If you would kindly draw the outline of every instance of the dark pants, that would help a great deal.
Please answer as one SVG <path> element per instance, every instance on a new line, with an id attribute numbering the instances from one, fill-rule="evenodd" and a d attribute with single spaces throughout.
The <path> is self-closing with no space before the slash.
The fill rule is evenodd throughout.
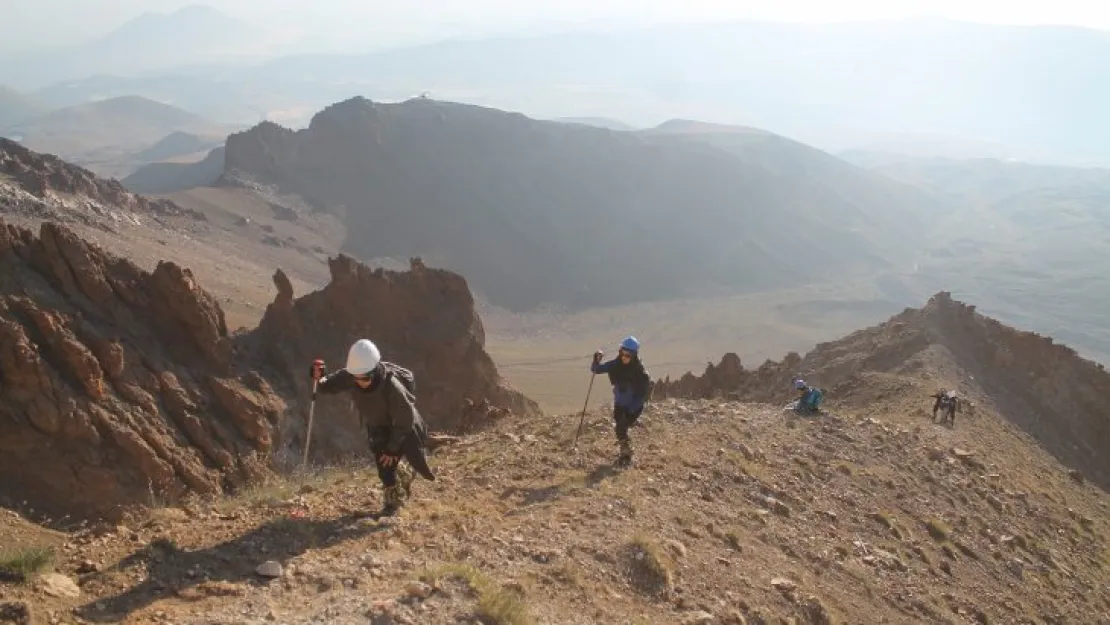
<path id="1" fill-rule="evenodd" d="M 616 436 L 619 441 L 629 440 L 628 433 L 629 428 L 635 423 L 642 413 L 643 409 L 633 412 L 621 407 L 614 408 L 613 416 L 615 423 L 615 430 Z"/>
<path id="2" fill-rule="evenodd" d="M 389 467 L 382 465 L 379 458 L 387 449 L 388 443 L 390 438 L 391 430 L 386 428 L 369 430 L 368 435 L 371 451 L 380 480 L 384 486 L 389 487 L 396 485 L 396 476 L 397 464 Z"/>
<path id="3" fill-rule="evenodd" d="M 936 420 L 936 415 L 939 410 L 942 414 L 942 418 L 954 424 L 957 408 L 958 399 L 951 399 L 938 397 L 935 402 L 933 409 L 933 419 Z"/>
<path id="4" fill-rule="evenodd" d="M 397 484 L 397 464 L 387 467 L 381 464 L 379 458 L 386 451 L 391 434 L 391 429 L 387 428 L 368 429 L 368 436 L 371 450 L 380 480 L 385 487 L 391 487 Z M 404 439 L 401 451 L 401 457 L 409 462 L 413 469 L 428 480 L 434 480 L 435 476 L 428 465 L 424 447 L 425 435 L 423 431 L 417 429 Z"/>

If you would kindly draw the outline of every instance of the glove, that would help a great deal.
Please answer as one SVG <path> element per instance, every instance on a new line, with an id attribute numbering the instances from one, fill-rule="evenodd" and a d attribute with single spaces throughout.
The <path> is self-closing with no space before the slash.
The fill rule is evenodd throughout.
<path id="1" fill-rule="evenodd" d="M 399 454 L 396 455 L 386 451 L 380 454 L 378 458 L 378 463 L 384 467 L 391 467 L 396 465 L 400 458 Z"/>
<path id="2" fill-rule="evenodd" d="M 600 363 L 603 357 L 603 353 L 600 349 L 594 354 L 593 359 L 593 363 L 596 364 Z"/>
<path id="3" fill-rule="evenodd" d="M 313 363 L 310 374 L 311 379 L 316 380 L 322 377 L 324 373 L 325 362 L 321 359 L 316 359 Z"/>

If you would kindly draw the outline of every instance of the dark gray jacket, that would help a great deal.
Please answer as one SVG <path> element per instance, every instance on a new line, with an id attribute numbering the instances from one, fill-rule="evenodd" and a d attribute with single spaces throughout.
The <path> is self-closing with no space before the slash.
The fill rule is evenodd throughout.
<path id="1" fill-rule="evenodd" d="M 349 392 L 371 439 L 377 438 L 388 432 L 388 441 L 384 448 L 395 456 L 400 453 L 407 437 L 412 433 L 421 439 L 426 431 L 425 425 L 415 405 L 415 398 L 394 375 L 380 368 L 370 388 L 362 389 L 356 384 L 352 375 L 344 370 L 338 370 L 322 377 L 318 384 L 318 392 L 326 394 Z"/>

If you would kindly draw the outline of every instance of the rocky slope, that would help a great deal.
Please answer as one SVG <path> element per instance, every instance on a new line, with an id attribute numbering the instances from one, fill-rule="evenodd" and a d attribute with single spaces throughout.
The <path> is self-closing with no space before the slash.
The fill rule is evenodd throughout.
<path id="1" fill-rule="evenodd" d="M 288 280 L 278 273 L 279 292 L 259 329 L 231 337 L 218 302 L 199 286 L 189 270 L 163 261 L 150 273 L 83 240 L 63 227 L 46 222 L 38 234 L 0 222 L 0 457 L 0 468 L 5 476 L 0 497 L 55 515 L 117 517 L 128 506 L 178 499 L 188 492 L 209 496 L 263 477 L 277 452 L 302 445 L 301 409 L 287 410 L 287 401 L 307 400 L 306 363 L 319 354 L 340 366 L 350 340 L 365 333 L 375 337 L 388 355 L 417 371 L 421 406 L 433 428 L 457 428 L 514 411 L 536 412 L 536 405 L 504 386 L 482 345 L 482 329 L 465 282 L 457 275 L 425 269 L 416 262 L 411 272 L 374 273 L 343 256 L 332 261 L 333 284 L 294 301 Z M 363 436 L 345 404 L 332 401 L 320 409 L 319 457 L 362 448 Z"/>
<path id="2" fill-rule="evenodd" d="M 57 570 L 77 583 L 75 596 L 50 597 L 42 580 L 0 587 L 7 600 L 43 618 L 63 622 L 304 624 L 311 623 L 562 625 L 629 623 L 806 625 L 859 624 L 1105 623 L 1110 610 L 1107 493 L 1070 479 L 1060 464 L 993 412 L 954 430 L 928 423 L 910 402 L 867 416 L 867 406 L 818 419 L 790 420 L 774 406 L 703 400 L 668 400 L 654 403 L 633 435 L 639 452 L 637 466 L 622 472 L 609 466 L 615 452 L 607 414 L 590 414 L 577 454 L 570 450 L 578 415 L 505 421 L 438 451 L 433 459 L 440 480 L 417 483 L 414 498 L 399 519 L 376 524 L 361 513 L 378 505 L 373 471 L 340 469 L 222 502 L 160 510 L 119 527 L 69 534 L 58 552 Z"/>
<path id="3" fill-rule="evenodd" d="M 223 183 L 272 188 L 299 196 L 320 209 L 344 216 L 349 230 L 344 249 L 359 257 L 420 255 L 430 263 L 460 272 L 491 302 L 518 311 L 549 303 L 577 307 L 675 297 L 719 287 L 749 289 L 885 267 L 919 247 L 936 205 L 917 189 L 885 179 L 793 142 L 781 142 L 763 163 L 757 154 L 770 148 L 755 146 L 745 154 L 673 133 L 639 134 L 537 120 L 497 110 L 420 98 L 397 104 L 378 104 L 356 97 L 319 111 L 307 129 L 293 131 L 268 121 L 227 138 Z M 791 239 L 792 254 L 775 253 L 766 241 Z M 839 185 L 829 191 L 829 171 Z M 891 206 L 900 206 L 897 218 L 892 218 Z M 673 217 L 681 205 L 683 219 Z"/>
<path id="4" fill-rule="evenodd" d="M 179 206 L 170 200 L 149 198 L 130 192 L 117 181 L 101 178 L 89 170 L 64 161 L 55 156 L 32 151 L 21 144 L 0 137 L 0 213 L 36 219 L 46 219 L 66 223 L 77 223 L 107 229 L 121 222 L 135 223 L 150 220 L 157 224 L 163 219 L 170 217 L 184 217 L 197 220 L 205 220 L 205 214 Z"/>
<path id="5" fill-rule="evenodd" d="M 921 309 L 909 309 L 878 326 L 858 331 L 838 341 L 820 344 L 803 358 L 791 353 L 781 362 L 768 362 L 756 369 L 744 369 L 735 354 L 726 355 L 718 366 L 710 365 L 700 377 L 689 373 L 678 380 L 660 380 L 655 389 L 656 397 L 707 397 L 729 395 L 763 401 L 790 399 L 789 381 L 796 375 L 831 390 L 830 402 L 875 402 L 879 397 L 861 395 L 865 377 L 872 374 L 921 374 L 928 384 L 915 386 L 899 383 L 884 390 L 884 394 L 910 393 L 928 403 L 926 395 L 937 387 L 959 388 L 964 394 L 993 406 L 1070 466 L 1105 487 L 1110 487 L 1110 460 L 1102 450 L 1110 447 L 1110 417 L 1105 398 L 1110 395 L 1110 376 L 1101 365 L 1079 357 L 1074 350 L 1035 333 L 1013 329 L 975 311 L 975 307 L 953 300 L 948 292 L 940 292 Z"/>

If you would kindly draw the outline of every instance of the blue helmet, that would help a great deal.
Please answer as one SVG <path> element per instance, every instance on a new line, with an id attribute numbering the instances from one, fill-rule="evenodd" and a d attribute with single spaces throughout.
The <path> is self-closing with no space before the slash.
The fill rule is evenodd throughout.
<path id="1" fill-rule="evenodd" d="M 620 348 L 633 353 L 637 353 L 640 348 L 640 341 L 633 336 L 627 336 L 620 344 Z"/>

